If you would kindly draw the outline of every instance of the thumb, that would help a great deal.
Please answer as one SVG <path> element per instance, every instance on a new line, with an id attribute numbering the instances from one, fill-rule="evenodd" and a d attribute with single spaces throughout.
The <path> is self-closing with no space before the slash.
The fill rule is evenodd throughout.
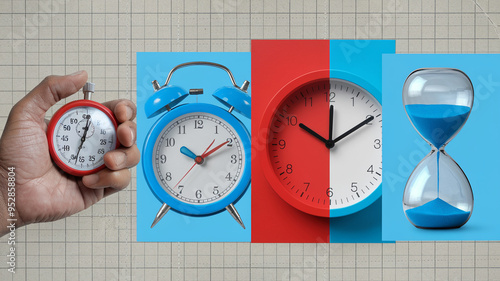
<path id="1" fill-rule="evenodd" d="M 44 116 L 48 109 L 59 101 L 75 93 L 83 87 L 88 77 L 86 71 L 82 70 L 66 76 L 48 76 L 14 106 L 13 111 L 21 110 L 21 115 L 16 116 L 21 118 L 26 117 L 31 118 L 36 121 L 44 122 Z"/>

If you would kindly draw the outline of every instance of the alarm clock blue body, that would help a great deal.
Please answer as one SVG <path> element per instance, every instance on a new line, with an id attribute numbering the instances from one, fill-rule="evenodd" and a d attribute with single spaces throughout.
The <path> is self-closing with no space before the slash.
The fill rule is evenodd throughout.
<path id="1" fill-rule="evenodd" d="M 192 103 L 190 104 L 182 104 L 163 114 L 156 122 L 151 129 L 147 136 L 144 144 L 142 164 L 144 173 L 149 186 L 157 198 L 161 201 L 167 204 L 175 210 L 188 215 L 209 215 L 220 211 L 230 204 L 235 203 L 244 193 L 250 183 L 251 169 L 249 161 L 251 156 L 251 147 L 250 134 L 243 124 L 232 114 L 220 107 L 211 104 L 201 103 Z M 229 194 L 222 199 L 209 204 L 197 205 L 190 204 L 177 199 L 167 193 L 163 187 L 159 184 L 154 173 L 153 163 L 156 161 L 153 159 L 155 142 L 160 136 L 163 129 L 175 119 L 184 115 L 197 112 L 213 114 L 231 125 L 240 138 L 244 150 L 246 162 L 239 183 L 232 190 Z"/>
<path id="2" fill-rule="evenodd" d="M 250 83 L 246 81 L 240 86 L 236 85 L 235 77 L 250 77 L 250 57 L 248 53 L 175 53 L 140 53 L 138 57 L 138 145 L 142 150 L 142 164 L 138 169 L 137 179 L 138 187 L 137 197 L 138 228 L 138 241 L 198 241 L 223 242 L 250 241 L 251 216 L 250 211 L 250 195 L 246 191 L 250 188 L 251 174 L 251 146 L 249 130 L 251 109 L 250 95 L 246 93 Z M 223 128 L 232 135 L 240 157 L 238 164 L 243 163 L 238 171 L 235 183 L 221 193 L 220 198 L 215 197 L 200 203 L 177 196 L 182 184 L 173 185 L 179 179 L 174 179 L 166 184 L 158 167 L 158 151 L 155 151 L 155 145 L 160 148 L 165 134 L 173 134 L 173 128 L 177 131 L 177 123 L 198 114 L 218 122 L 219 132 Z M 189 132 L 190 125 L 186 124 L 188 144 L 178 137 L 175 150 L 167 150 L 175 155 L 164 161 L 166 165 L 182 171 L 196 162 L 181 154 L 185 146 L 202 156 L 200 149 L 217 150 L 199 165 L 193 165 L 194 169 L 187 177 L 188 184 L 183 193 L 190 192 L 189 183 L 203 180 L 206 175 L 197 175 L 204 169 L 219 167 L 224 171 L 225 160 L 232 148 L 222 146 L 220 139 L 215 140 L 217 135 L 206 135 L 202 138 Z M 148 81 L 166 74 L 165 70 L 170 70 L 167 80 L 161 88 L 156 80 L 153 82 L 154 94 Z M 214 69 L 214 67 L 223 69 L 229 74 L 232 84 L 227 85 L 222 72 Z M 155 219 L 154 215 L 159 206 L 157 201 L 163 204 Z M 234 77 L 225 65 L 229 65 L 236 75 Z M 173 79 L 176 83 L 169 83 L 174 71 Z M 162 61 L 168 62 L 163 69 Z M 213 140 L 210 148 L 205 147 Z M 188 143 L 193 139 L 197 140 L 193 143 Z M 181 67 L 187 70 L 178 71 Z M 177 231 L 171 232 L 171 227 Z"/>

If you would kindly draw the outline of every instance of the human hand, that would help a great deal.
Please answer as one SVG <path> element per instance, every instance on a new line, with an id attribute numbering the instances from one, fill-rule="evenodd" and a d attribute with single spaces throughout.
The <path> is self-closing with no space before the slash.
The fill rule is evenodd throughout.
<path id="1" fill-rule="evenodd" d="M 117 131 L 118 139 L 122 146 L 103 155 L 106 168 L 94 174 L 82 177 L 76 177 L 65 173 L 52 162 L 49 152 L 46 134 L 47 124 L 45 117 L 46 111 L 57 102 L 79 91 L 87 80 L 87 74 L 84 70 L 67 76 L 50 76 L 46 78 L 12 108 L 0 141 L 0 237 L 9 230 L 4 226 L 7 222 L 7 173 L 9 167 L 15 167 L 15 175 L 16 191 L 15 195 L 17 227 L 36 222 L 47 222 L 57 220 L 72 215 L 89 207 L 103 198 L 128 186 L 131 176 L 129 169 L 139 163 L 140 153 L 135 143 L 136 137 L 136 124 L 132 122 L 136 114 L 136 106 L 129 100 L 117 100 L 104 103 L 114 114 L 119 125 Z"/>

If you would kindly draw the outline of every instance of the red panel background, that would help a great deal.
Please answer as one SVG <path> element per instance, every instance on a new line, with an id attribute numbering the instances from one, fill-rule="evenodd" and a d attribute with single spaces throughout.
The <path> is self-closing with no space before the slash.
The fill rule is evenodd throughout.
<path id="1" fill-rule="evenodd" d="M 329 69 L 329 40 L 253 40 L 251 49 L 252 53 L 252 184 L 252 242 L 314 243 L 329 242 L 329 219 L 313 216 L 302 212 L 292 207 L 278 196 L 267 182 L 260 165 L 261 158 L 265 156 L 265 140 L 264 133 L 267 128 L 260 128 L 263 113 L 269 102 L 282 87 L 292 80 L 311 71 Z M 325 116 L 327 116 L 328 106 L 325 106 Z"/>

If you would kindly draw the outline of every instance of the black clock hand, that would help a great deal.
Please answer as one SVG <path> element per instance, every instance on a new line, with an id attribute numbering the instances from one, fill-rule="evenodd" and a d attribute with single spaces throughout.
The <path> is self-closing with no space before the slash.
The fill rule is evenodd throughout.
<path id="1" fill-rule="evenodd" d="M 81 143 L 79 147 L 78 146 L 78 151 L 76 157 L 75 164 L 77 164 L 78 160 L 78 158 L 79 154 L 84 142 L 85 142 L 87 133 L 89 129 L 89 127 L 90 115 L 87 115 L 87 120 L 83 135 L 81 139 Z"/>
<path id="2" fill-rule="evenodd" d="M 332 141 L 333 139 L 333 121 L 334 113 L 334 109 L 333 105 L 330 105 L 329 120 L 329 139 L 327 140 Z"/>
<path id="3" fill-rule="evenodd" d="M 324 138 L 320 135 L 302 123 L 299 123 L 299 127 L 306 131 L 307 132 L 321 141 L 326 144 L 327 144 L 328 140 Z"/>
<path id="4" fill-rule="evenodd" d="M 363 126 L 367 124 L 373 120 L 374 118 L 373 116 L 369 116 L 369 117 L 349 130 L 333 140 L 333 143 L 335 143 L 341 140 L 357 130 Z"/>

